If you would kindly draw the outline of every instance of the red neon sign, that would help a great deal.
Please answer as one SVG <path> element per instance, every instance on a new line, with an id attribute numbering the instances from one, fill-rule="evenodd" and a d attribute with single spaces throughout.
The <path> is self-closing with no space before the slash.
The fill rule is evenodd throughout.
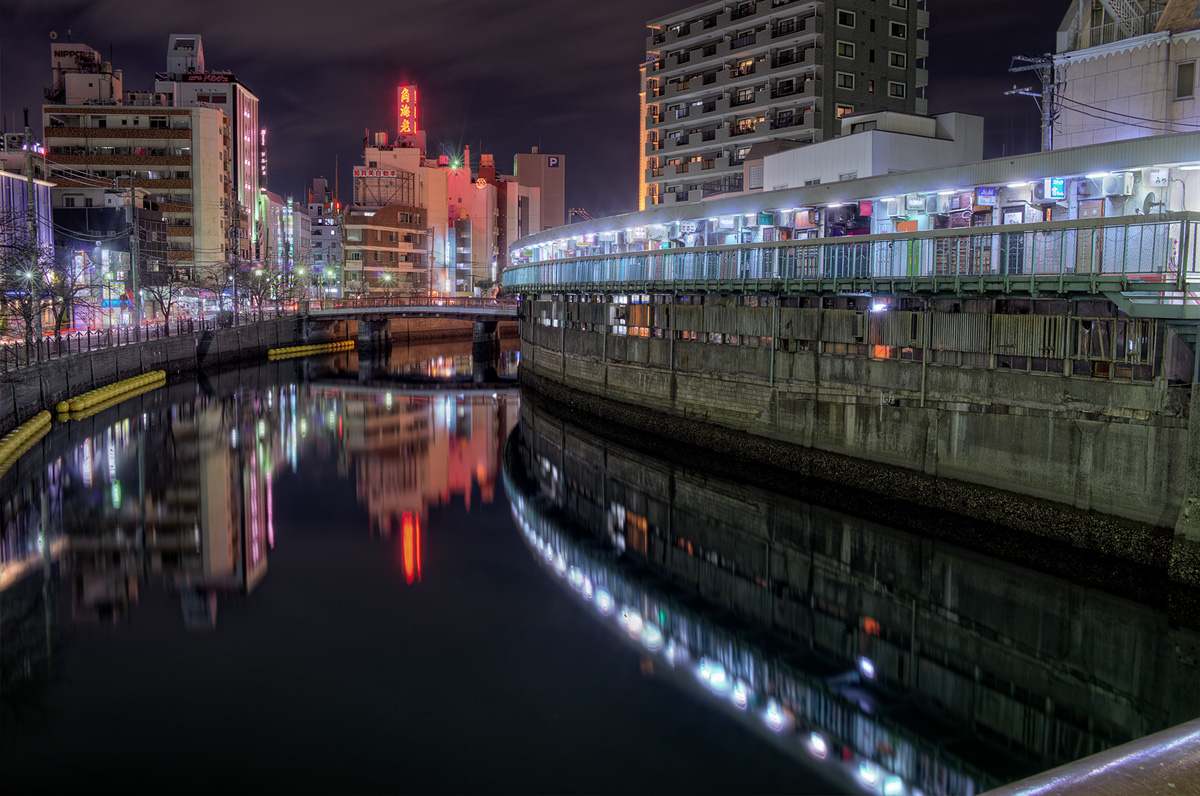
<path id="1" fill-rule="evenodd" d="M 398 131 L 400 135 L 415 135 L 418 131 L 418 112 L 417 89 L 415 85 L 399 86 L 398 93 Z"/>

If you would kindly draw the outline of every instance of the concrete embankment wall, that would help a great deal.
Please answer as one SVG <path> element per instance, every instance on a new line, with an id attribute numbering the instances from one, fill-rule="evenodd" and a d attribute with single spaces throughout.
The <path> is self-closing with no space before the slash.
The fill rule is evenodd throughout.
<path id="1" fill-rule="evenodd" d="M 1171 557 L 1192 542 L 1174 535 L 1186 495 L 1195 490 L 1188 476 L 1190 388 L 1166 387 L 1164 383 L 1136 383 L 870 358 L 620 335 L 563 328 L 527 320 L 522 325 L 522 379 L 537 390 L 614 422 L 706 448 L 718 455 L 790 470 L 805 478 L 817 478 L 1053 539 L 1166 570 L 1183 582 L 1200 583 L 1200 568 Z"/>
<path id="2" fill-rule="evenodd" d="M 42 409 L 52 410 L 57 402 L 69 396 L 151 370 L 164 370 L 169 374 L 189 374 L 230 364 L 265 358 L 267 349 L 301 343 L 303 338 L 299 320 L 295 317 L 267 321 L 249 326 L 176 336 L 77 354 L 47 361 L 37 365 L 0 374 L 0 431 L 6 431 Z M 311 336 L 311 340 L 345 338 L 345 321 L 336 328 L 332 327 Z"/>

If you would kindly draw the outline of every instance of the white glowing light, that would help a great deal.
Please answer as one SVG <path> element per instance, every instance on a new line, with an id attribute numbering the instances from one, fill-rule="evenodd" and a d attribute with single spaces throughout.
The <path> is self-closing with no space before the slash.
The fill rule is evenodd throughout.
<path id="1" fill-rule="evenodd" d="M 1015 189 L 1020 188 L 1026 187 L 1030 184 L 1026 181 L 1019 181 L 1007 184 L 1007 187 Z"/>
<path id="2" fill-rule="evenodd" d="M 662 647 L 663 637 L 660 629 L 656 626 L 652 624 L 646 624 L 642 636 L 643 643 L 650 651 L 656 651 Z"/>
<path id="3" fill-rule="evenodd" d="M 732 695 L 733 702 L 739 708 L 744 710 L 748 704 L 748 687 L 744 682 L 739 680 L 734 685 Z"/>
<path id="4" fill-rule="evenodd" d="M 711 664 L 706 658 L 702 658 L 699 667 L 699 676 L 706 681 L 710 679 L 711 675 Z"/>
<path id="5" fill-rule="evenodd" d="M 582 589 L 585 599 L 591 600 L 593 596 L 593 585 L 591 579 L 585 576 L 583 583 Z"/>
<path id="6" fill-rule="evenodd" d="M 601 613 L 607 616 L 611 613 L 614 607 L 613 599 L 610 593 L 605 588 L 600 588 L 596 590 L 596 604 Z"/>
<path id="7" fill-rule="evenodd" d="M 644 621 L 637 611 L 627 607 L 622 610 L 621 621 L 627 630 L 632 635 L 640 635 L 644 627 Z"/>
<path id="8" fill-rule="evenodd" d="M 568 571 L 568 581 L 574 588 L 578 589 L 582 588 L 584 581 L 584 576 L 582 570 L 576 566 L 571 566 Z"/>
<path id="9" fill-rule="evenodd" d="M 1096 172 L 1085 175 L 1088 180 L 1094 180 L 1101 179 L 1110 175 L 1110 172 Z"/>
<path id="10" fill-rule="evenodd" d="M 874 764 L 868 761 L 864 761 L 860 763 L 859 772 L 859 776 L 863 782 L 870 786 L 874 785 L 878 778 L 878 769 Z"/>
<path id="11" fill-rule="evenodd" d="M 815 731 L 811 734 L 809 746 L 811 752 L 818 758 L 824 759 L 827 754 L 827 745 L 825 740 L 821 734 Z"/>
<path id="12" fill-rule="evenodd" d="M 775 699 L 768 699 L 765 715 L 766 722 L 771 729 L 775 731 L 781 730 L 783 726 L 783 714 L 781 709 Z"/>
<path id="13" fill-rule="evenodd" d="M 875 676 L 875 668 L 873 662 L 869 659 L 865 657 L 860 657 L 858 662 L 860 671 L 865 678 L 874 680 Z"/>
<path id="14" fill-rule="evenodd" d="M 885 796 L 899 796 L 903 791 L 903 781 L 897 776 L 890 776 L 885 779 L 883 788 Z"/>
<path id="15" fill-rule="evenodd" d="M 939 196 L 945 196 L 952 195 L 956 192 L 953 190 L 943 190 L 937 192 Z"/>
<path id="16" fill-rule="evenodd" d="M 564 557 L 560 552 L 555 562 L 556 570 L 560 576 L 564 576 L 567 570 L 567 565 Z"/>
<path id="17" fill-rule="evenodd" d="M 886 311 L 888 305 L 883 302 L 877 302 L 872 305 L 872 312 L 879 312 Z"/>

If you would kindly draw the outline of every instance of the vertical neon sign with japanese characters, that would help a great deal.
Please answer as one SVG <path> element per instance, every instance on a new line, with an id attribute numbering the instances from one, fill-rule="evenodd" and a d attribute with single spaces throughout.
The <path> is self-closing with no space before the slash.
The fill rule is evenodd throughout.
<path id="1" fill-rule="evenodd" d="M 398 131 L 400 135 L 415 135 L 418 131 L 418 116 L 417 87 L 412 85 L 399 86 L 398 93 Z"/>

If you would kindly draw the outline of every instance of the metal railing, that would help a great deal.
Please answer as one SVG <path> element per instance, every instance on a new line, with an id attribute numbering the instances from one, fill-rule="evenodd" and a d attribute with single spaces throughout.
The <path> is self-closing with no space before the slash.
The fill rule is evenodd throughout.
<path id="1" fill-rule="evenodd" d="M 618 289 L 642 292 L 732 291 L 804 293 L 834 290 L 930 292 L 1083 292 L 1098 294 L 1106 290 L 1142 290 L 1175 304 L 1200 304 L 1200 268 L 1195 240 L 1200 229 L 1200 213 L 1169 213 L 1148 221 L 1145 216 L 826 238 L 695 248 L 676 248 L 569 258 L 514 266 L 503 272 L 503 286 L 507 292 L 572 289 Z"/>
<path id="2" fill-rule="evenodd" d="M 359 309 L 400 308 L 453 309 L 473 309 L 486 308 L 516 311 L 518 303 L 515 299 L 503 297 L 497 298 L 485 297 L 442 297 L 432 298 L 423 296 L 388 297 L 387 296 L 349 299 L 325 299 L 310 301 L 307 311 Z"/>
<path id="3" fill-rule="evenodd" d="M 55 335 L 49 334 L 36 341 L 0 344 L 0 372 L 7 372 L 31 366 L 54 359 L 176 336 L 191 335 L 224 327 L 214 318 L 201 319 L 182 319 L 169 323 L 146 324 L 140 327 L 131 326 L 79 331 Z M 286 310 L 265 310 L 260 314 L 256 311 L 252 312 L 254 318 L 237 325 L 243 326 L 293 314 Z"/>

